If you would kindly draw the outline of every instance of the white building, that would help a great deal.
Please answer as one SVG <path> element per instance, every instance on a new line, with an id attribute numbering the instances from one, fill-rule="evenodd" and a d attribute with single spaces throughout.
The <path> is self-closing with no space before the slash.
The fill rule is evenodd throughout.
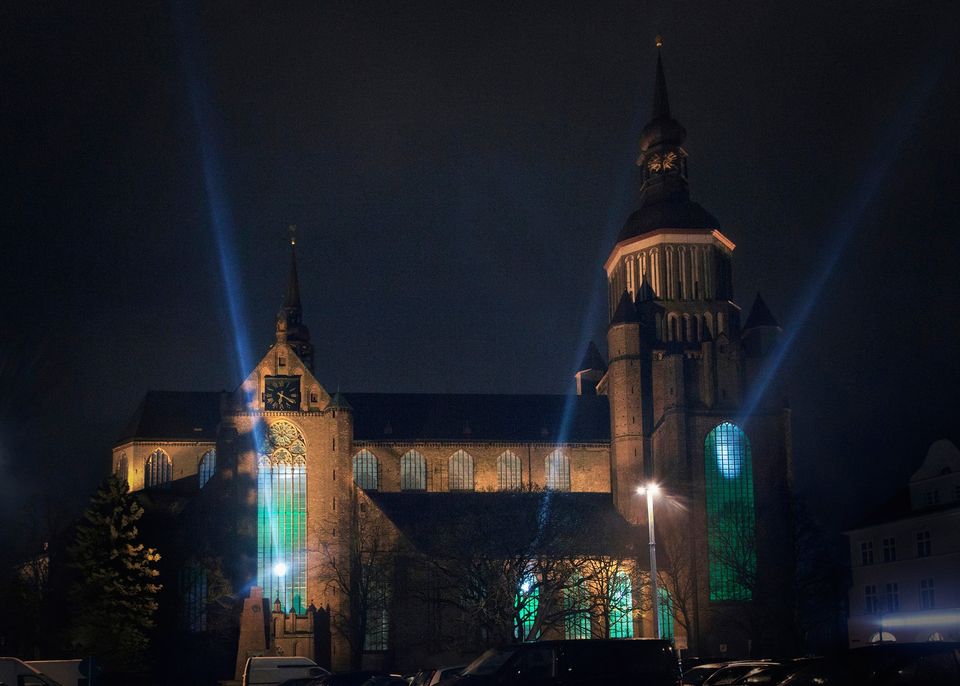
<path id="1" fill-rule="evenodd" d="M 921 467 L 912 475 L 908 486 L 882 514 L 847 533 L 850 544 L 852 584 L 849 594 L 848 634 L 851 648 L 880 640 L 891 641 L 960 640 L 960 451 L 950 440 L 941 440 L 932 444 Z"/>

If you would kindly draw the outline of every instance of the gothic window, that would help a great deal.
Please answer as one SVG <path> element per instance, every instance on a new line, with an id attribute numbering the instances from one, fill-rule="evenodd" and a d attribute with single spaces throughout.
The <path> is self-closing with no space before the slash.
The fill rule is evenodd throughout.
<path id="1" fill-rule="evenodd" d="M 151 454 L 147 459 L 145 466 L 144 477 L 144 487 L 146 488 L 166 486 L 172 480 L 172 463 L 170 457 L 162 450 L 158 449 Z"/>
<path id="2" fill-rule="evenodd" d="M 633 610 L 631 581 L 629 575 L 619 570 L 614 576 L 610 589 L 609 608 L 609 638 L 633 638 L 634 633 L 633 626 Z"/>
<path id="3" fill-rule="evenodd" d="M 533 640 L 539 637 L 533 634 L 533 632 L 539 607 L 539 585 L 536 578 L 533 574 L 529 574 L 522 579 L 515 597 L 515 619 L 514 634 L 520 641 Z"/>
<path id="4" fill-rule="evenodd" d="M 426 462 L 424 456 L 416 450 L 410 450 L 403 455 L 401 459 L 401 490 L 408 490 L 421 491 L 426 490 L 427 486 L 426 481 Z"/>
<path id="5" fill-rule="evenodd" d="M 473 457 L 462 449 L 455 452 L 449 459 L 449 486 L 450 490 L 466 490 L 470 491 L 474 490 L 474 464 Z"/>
<path id="6" fill-rule="evenodd" d="M 563 593 L 565 623 L 565 639 L 589 639 L 591 635 L 590 600 L 590 592 L 582 575 L 575 573 L 571 578 Z"/>
<path id="7" fill-rule="evenodd" d="M 302 614 L 306 611 L 306 540 L 307 494 L 306 451 L 303 433 L 289 421 L 281 420 L 269 426 L 259 442 L 257 484 L 258 536 L 257 547 L 258 585 L 262 587 L 271 607 L 277 599 L 284 611 Z"/>
<path id="8" fill-rule="evenodd" d="M 366 611 L 367 615 L 366 622 L 366 632 L 364 637 L 363 646 L 363 651 L 387 651 L 389 644 L 389 591 L 386 581 L 377 574 L 377 578 L 372 578 L 365 584 L 367 588 Z M 370 569 L 366 573 L 372 573 Z"/>
<path id="9" fill-rule="evenodd" d="M 117 463 L 115 474 L 118 480 L 125 484 L 128 484 L 128 474 L 129 470 L 128 461 L 126 454 L 122 453 Z"/>
<path id="10" fill-rule="evenodd" d="M 508 449 L 497 458 L 498 490 L 516 490 L 522 488 L 522 471 L 521 462 L 517 455 Z"/>
<path id="11" fill-rule="evenodd" d="M 675 632 L 673 599 L 668 589 L 662 586 L 658 586 L 658 614 L 659 636 L 664 639 L 673 640 Z"/>
<path id="12" fill-rule="evenodd" d="M 555 450 L 547 456 L 545 461 L 546 489 L 562 491 L 570 491 L 570 469 L 569 458 L 561 450 Z"/>
<path id="13" fill-rule="evenodd" d="M 751 582 L 756 570 L 756 552 L 755 547 L 756 531 L 751 447 L 748 438 L 737 425 L 725 421 L 713 429 L 705 439 L 705 472 L 710 601 L 749 600 L 752 596 Z"/>
<path id="14" fill-rule="evenodd" d="M 202 489 L 213 475 L 216 469 L 216 455 L 215 450 L 208 450 L 200 459 L 198 469 L 199 487 Z"/>
<path id="15" fill-rule="evenodd" d="M 377 458 L 373 453 L 366 449 L 362 449 L 353 457 L 352 466 L 354 483 L 359 487 L 366 490 L 378 490 L 379 486 L 379 462 Z"/>
<path id="16" fill-rule="evenodd" d="M 178 579 L 181 599 L 180 616 L 182 629 L 191 633 L 202 632 L 206 630 L 207 608 L 207 577 L 206 570 L 195 561 L 189 561 L 180 571 Z"/>

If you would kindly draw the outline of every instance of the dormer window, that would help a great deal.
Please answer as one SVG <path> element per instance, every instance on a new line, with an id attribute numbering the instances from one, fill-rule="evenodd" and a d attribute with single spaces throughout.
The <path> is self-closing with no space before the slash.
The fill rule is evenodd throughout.
<path id="1" fill-rule="evenodd" d="M 283 356 L 279 356 L 278 359 L 278 367 L 283 368 L 287 367 L 286 366 L 286 358 Z"/>
<path id="2" fill-rule="evenodd" d="M 310 402 L 314 404 L 318 403 L 318 394 L 315 392 L 311 392 L 310 397 Z"/>

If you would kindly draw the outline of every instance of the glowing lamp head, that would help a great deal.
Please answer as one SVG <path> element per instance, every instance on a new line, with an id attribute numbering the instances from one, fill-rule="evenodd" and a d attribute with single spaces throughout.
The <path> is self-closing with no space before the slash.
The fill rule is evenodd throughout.
<path id="1" fill-rule="evenodd" d="M 636 492 L 640 495 L 648 495 L 652 497 L 657 497 L 660 493 L 660 488 L 658 484 L 654 483 L 650 483 L 648 484 L 639 486 Z"/>
<path id="2" fill-rule="evenodd" d="M 284 576 L 287 572 L 287 565 L 283 562 L 277 562 L 273 567 L 273 572 L 275 576 L 280 577 Z"/>

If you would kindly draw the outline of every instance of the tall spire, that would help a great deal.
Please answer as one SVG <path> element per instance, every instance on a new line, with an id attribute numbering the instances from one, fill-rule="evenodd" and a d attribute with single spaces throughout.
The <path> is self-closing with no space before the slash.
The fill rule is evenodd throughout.
<path id="1" fill-rule="evenodd" d="M 296 225 L 289 226 L 291 253 L 291 265 L 288 284 L 283 307 L 287 314 L 289 320 L 292 314 L 296 313 L 296 321 L 300 321 L 300 316 L 302 312 L 297 268 L 296 251 Z"/>
<path id="2" fill-rule="evenodd" d="M 667 89 L 662 62 L 661 50 L 663 43 L 661 36 L 658 35 L 656 41 L 657 52 L 658 56 L 657 61 L 655 86 L 652 116 L 652 120 L 671 118 Z"/>

